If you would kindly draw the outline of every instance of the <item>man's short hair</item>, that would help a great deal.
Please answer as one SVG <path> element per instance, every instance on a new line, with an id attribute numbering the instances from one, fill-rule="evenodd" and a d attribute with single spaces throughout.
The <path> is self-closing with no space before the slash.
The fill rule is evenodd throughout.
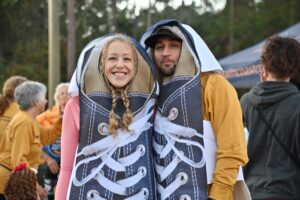
<path id="1" fill-rule="evenodd" d="M 154 47 L 157 42 L 157 40 L 163 37 L 168 37 L 178 41 L 182 42 L 182 39 L 175 34 L 171 31 L 168 29 L 163 28 L 161 29 L 160 29 L 153 33 L 150 37 L 145 40 L 145 44 L 151 48 L 155 48 Z"/>

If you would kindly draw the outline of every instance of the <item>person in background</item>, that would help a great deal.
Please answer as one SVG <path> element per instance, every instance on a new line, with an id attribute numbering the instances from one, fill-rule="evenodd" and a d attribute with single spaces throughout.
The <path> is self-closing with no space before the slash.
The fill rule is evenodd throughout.
<path id="1" fill-rule="evenodd" d="M 256 85 L 247 93 L 240 100 L 242 107 L 245 124 L 249 131 L 248 149 L 249 161 L 244 168 L 245 179 L 250 191 L 253 200 L 300 200 L 300 192 L 299 188 L 300 182 L 300 103 L 300 93 L 296 86 L 289 82 L 291 77 L 300 63 L 300 45 L 295 39 L 277 36 L 274 36 L 267 39 L 261 56 L 263 69 L 261 76 L 262 82 Z"/>
<path id="2" fill-rule="evenodd" d="M 15 102 L 14 95 L 15 88 L 22 83 L 28 79 L 22 76 L 12 76 L 6 80 L 3 86 L 2 93 L 2 95 L 0 95 L 0 143 L 5 132 L 5 130 L 15 113 L 17 113 L 19 110 L 17 103 Z"/>
<path id="3" fill-rule="evenodd" d="M 47 102 L 46 98 L 46 86 L 40 82 L 30 81 L 26 81 L 15 89 L 14 97 L 19 106 L 20 110 L 14 116 L 8 125 L 4 136 L 0 145 L 0 200 L 5 199 L 3 192 L 5 183 L 12 169 L 21 163 L 26 163 L 29 167 L 37 170 L 43 145 L 51 144 L 60 136 L 62 120 L 60 120 L 55 124 L 53 128 L 41 128 L 36 119 L 37 115 L 44 111 Z M 43 196 L 47 193 L 45 190 L 39 187 L 38 190 L 40 195 Z"/>
<path id="4" fill-rule="evenodd" d="M 298 90 L 300 90 L 300 65 L 296 66 L 297 68 L 297 69 L 291 76 L 290 82 L 297 86 Z M 299 40 L 298 43 L 300 42 Z"/>
<path id="5" fill-rule="evenodd" d="M 158 92 L 157 84 L 155 77 L 153 64 L 147 54 L 137 41 L 125 35 L 116 33 L 103 36 L 92 41 L 84 48 L 78 60 L 77 67 L 70 84 L 69 94 L 72 96 L 66 106 L 63 118 L 62 146 L 61 155 L 61 169 L 54 199 L 60 200 L 69 199 L 105 199 L 109 200 L 132 199 L 142 199 L 155 200 L 155 186 L 152 159 L 152 131 L 155 100 Z"/>
<path id="6" fill-rule="evenodd" d="M 236 91 L 230 84 L 218 71 L 223 70 L 209 49 L 199 35 L 189 26 L 183 24 L 176 20 L 162 20 L 151 27 L 142 36 L 141 43 L 148 51 L 156 66 L 160 80 L 161 87 L 157 105 L 157 113 L 155 117 L 153 146 L 155 151 L 155 168 L 157 180 L 157 199 L 191 199 L 204 200 L 208 198 L 216 200 L 231 200 L 235 197 L 236 185 L 245 190 L 245 196 L 235 198 L 246 200 L 249 194 L 244 182 L 239 174 L 242 168 L 248 161 L 246 144 L 244 134 L 241 109 Z"/>
<path id="7" fill-rule="evenodd" d="M 20 165 L 16 166 L 13 170 L 9 175 L 8 179 L 5 185 L 4 192 L 5 196 L 7 200 L 40 200 L 37 189 L 38 188 L 37 175 L 34 170 L 33 170 L 28 167 L 26 163 L 21 163 Z"/>
<path id="8" fill-rule="evenodd" d="M 49 145 L 43 147 L 43 151 L 41 156 L 45 163 L 41 164 L 38 171 L 39 184 L 47 188 L 48 190 L 48 200 L 54 200 L 54 189 L 57 183 L 60 166 L 60 158 L 61 140 L 59 137 L 53 144 Z M 37 120 L 41 126 L 50 128 L 58 121 L 64 110 L 66 104 L 69 98 L 68 93 L 68 89 L 69 83 L 59 83 L 55 89 L 54 97 L 55 105 L 51 108 L 44 112 L 40 114 L 36 117 Z"/>

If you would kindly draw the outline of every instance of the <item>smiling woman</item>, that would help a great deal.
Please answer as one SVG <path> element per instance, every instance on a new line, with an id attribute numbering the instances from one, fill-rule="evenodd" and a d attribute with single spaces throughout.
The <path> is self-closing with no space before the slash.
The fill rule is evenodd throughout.
<path id="1" fill-rule="evenodd" d="M 107 43 L 103 50 L 102 62 L 104 70 L 104 74 L 107 79 L 109 83 L 114 89 L 119 90 L 124 89 L 127 84 L 133 79 L 136 71 L 136 66 L 137 58 L 136 53 L 133 47 L 129 42 L 121 38 L 117 38 Z"/>
<path id="2" fill-rule="evenodd" d="M 101 69 L 105 82 L 112 92 L 112 108 L 109 115 L 109 129 L 112 135 L 115 135 L 119 126 L 119 117 L 115 114 L 114 110 L 116 106 L 117 96 L 119 94 L 121 95 L 125 109 L 122 119 L 122 127 L 129 131 L 128 127 L 132 120 L 132 113 L 129 107 L 128 93 L 128 89 L 134 78 L 134 76 L 137 70 L 137 54 L 135 49 L 128 39 L 121 35 L 118 35 L 104 45 L 101 60 L 100 67 L 103 65 Z"/>
<path id="3" fill-rule="evenodd" d="M 91 41 L 83 50 L 79 58 L 76 71 L 71 82 L 69 93 L 74 96 L 67 103 L 64 114 L 62 137 L 61 171 L 56 192 L 56 199 L 106 199 L 110 200 L 129 199 L 136 200 L 143 199 L 154 200 L 155 196 L 151 141 L 152 141 L 153 120 L 155 100 L 158 94 L 158 86 L 154 72 L 154 66 L 147 53 L 135 39 L 122 34 L 109 34 Z"/>

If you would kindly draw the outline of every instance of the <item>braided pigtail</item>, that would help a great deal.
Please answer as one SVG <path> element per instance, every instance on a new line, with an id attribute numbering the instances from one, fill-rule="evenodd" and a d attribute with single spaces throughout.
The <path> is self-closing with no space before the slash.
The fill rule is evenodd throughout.
<path id="1" fill-rule="evenodd" d="M 122 124 L 124 129 L 128 131 L 129 131 L 129 126 L 132 121 L 132 113 L 130 109 L 129 110 L 130 101 L 129 103 L 128 92 L 128 87 L 127 85 L 124 91 L 122 91 L 122 97 L 123 103 L 126 109 L 122 117 Z"/>
<path id="2" fill-rule="evenodd" d="M 110 133 L 114 136 L 116 136 L 117 130 L 119 126 L 118 119 L 118 118 L 115 112 L 114 111 L 115 108 L 117 103 L 117 95 L 115 90 L 113 88 L 112 90 L 112 108 L 109 114 L 109 129 Z"/>

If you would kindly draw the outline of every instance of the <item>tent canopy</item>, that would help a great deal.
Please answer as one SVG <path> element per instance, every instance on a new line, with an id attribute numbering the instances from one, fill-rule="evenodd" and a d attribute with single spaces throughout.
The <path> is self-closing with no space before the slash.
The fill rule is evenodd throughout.
<path id="1" fill-rule="evenodd" d="M 232 83 L 235 88 L 250 88 L 254 85 L 259 82 L 260 78 L 259 79 L 259 74 L 261 69 L 260 65 L 261 61 L 260 57 L 261 55 L 263 45 L 264 46 L 266 39 L 252 46 L 240 51 L 233 54 L 225 57 L 219 60 L 219 62 L 224 70 L 224 74 L 227 79 Z M 300 21 L 294 25 L 277 34 L 283 37 L 289 37 L 294 38 L 300 42 Z"/>

